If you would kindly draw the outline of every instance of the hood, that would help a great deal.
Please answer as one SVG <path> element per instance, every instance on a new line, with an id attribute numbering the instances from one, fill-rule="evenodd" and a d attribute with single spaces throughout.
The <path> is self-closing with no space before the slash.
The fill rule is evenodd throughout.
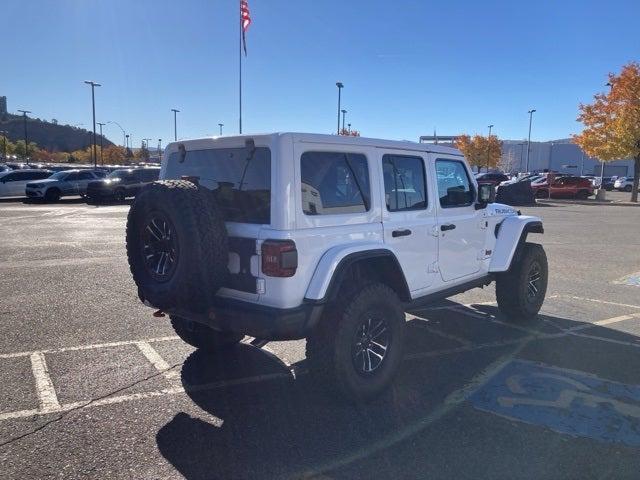
<path id="1" fill-rule="evenodd" d="M 35 180 L 28 182 L 31 184 L 40 184 L 45 183 L 47 184 L 60 182 L 61 181 L 57 179 L 45 178 L 43 179 Z"/>

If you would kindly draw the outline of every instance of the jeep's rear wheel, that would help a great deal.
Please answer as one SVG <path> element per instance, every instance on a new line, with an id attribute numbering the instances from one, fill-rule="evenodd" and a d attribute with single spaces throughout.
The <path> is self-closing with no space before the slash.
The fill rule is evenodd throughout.
<path id="1" fill-rule="evenodd" d="M 196 311 L 204 311 L 209 304 L 212 297 L 223 284 L 227 274 L 228 248 L 225 224 L 215 202 L 209 198 L 208 192 L 187 181 L 168 180 L 151 183 L 144 187 L 132 206 L 128 215 L 126 236 L 129 265 L 141 299 L 146 300 L 157 308 L 165 310 L 170 308 L 181 307 Z"/>
<path id="2" fill-rule="evenodd" d="M 357 401 L 366 401 L 378 395 L 391 384 L 403 358 L 404 346 L 405 317 L 401 302 L 394 291 L 382 284 L 373 284 L 365 287 L 351 296 L 347 300 L 329 308 L 316 328 L 307 339 L 306 353 L 310 371 L 325 385 L 334 388 L 346 398 Z"/>
<path id="3" fill-rule="evenodd" d="M 196 348 L 206 351 L 212 352 L 230 348 L 234 346 L 244 338 L 244 335 L 227 332 L 219 332 L 205 325 L 175 316 L 170 316 L 172 326 L 176 333 L 183 341 Z"/>
<path id="4" fill-rule="evenodd" d="M 509 271 L 498 275 L 496 279 L 496 295 L 499 309 L 512 320 L 531 319 L 537 315 L 545 299 L 548 280 L 548 267 L 546 255 L 541 245 L 526 242 L 521 253 L 515 260 L 517 263 L 513 265 Z"/>

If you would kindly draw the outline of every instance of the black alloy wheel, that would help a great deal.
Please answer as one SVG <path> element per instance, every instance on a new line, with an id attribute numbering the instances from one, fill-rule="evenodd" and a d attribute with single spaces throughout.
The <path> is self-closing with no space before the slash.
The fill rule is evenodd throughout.
<path id="1" fill-rule="evenodd" d="M 151 277 L 160 282 L 168 281 L 174 273 L 177 262 L 177 258 L 179 251 L 178 240 L 175 232 L 175 228 L 167 217 L 159 212 L 156 212 L 151 215 L 142 232 L 142 254 L 147 272 Z"/>
<path id="2" fill-rule="evenodd" d="M 352 344 L 352 359 L 354 367 L 360 375 L 369 375 L 373 374 L 382 366 L 391 343 L 391 331 L 385 321 L 381 319 L 368 316 L 358 327 L 355 332 Z"/>

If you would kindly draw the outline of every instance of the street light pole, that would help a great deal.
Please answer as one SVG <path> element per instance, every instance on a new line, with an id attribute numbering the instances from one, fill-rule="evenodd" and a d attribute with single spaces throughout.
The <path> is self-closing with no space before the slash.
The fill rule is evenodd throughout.
<path id="1" fill-rule="evenodd" d="M 351 123 L 347 124 L 348 128 L 348 133 L 351 133 Z"/>
<path id="2" fill-rule="evenodd" d="M 102 127 L 106 125 L 107 124 L 103 123 L 98 122 L 97 124 L 99 125 L 100 129 L 100 157 L 101 165 L 104 165 L 103 156 L 103 138 Z"/>
<path id="3" fill-rule="evenodd" d="M 19 110 L 17 111 L 23 114 L 24 128 L 25 153 L 25 161 L 28 157 L 28 152 L 29 154 L 28 146 L 28 142 L 27 121 L 27 114 L 33 112 L 29 111 L 23 110 Z"/>
<path id="4" fill-rule="evenodd" d="M 222 127 L 225 125 L 222 123 L 217 124 L 219 125 L 219 135 L 222 136 Z"/>
<path id="5" fill-rule="evenodd" d="M 94 169 L 97 165 L 97 157 L 96 136 L 96 130 L 95 107 L 95 87 L 99 87 L 102 85 L 92 81 L 84 81 L 85 84 L 91 85 L 92 99 L 93 124 L 93 151 Z"/>
<path id="6" fill-rule="evenodd" d="M 486 169 L 487 167 L 487 172 L 489 171 L 490 155 L 490 145 L 491 131 L 494 125 L 492 124 L 488 126 L 489 131 L 488 135 L 487 152 L 487 164 Z"/>
<path id="7" fill-rule="evenodd" d="M 174 114 L 174 141 L 177 141 L 177 113 L 181 111 L 173 108 L 172 111 Z"/>
<path id="8" fill-rule="evenodd" d="M 532 127 L 532 119 L 533 113 L 537 111 L 534 109 L 530 109 L 528 113 L 530 117 L 529 125 L 529 129 L 527 145 L 526 167 L 526 171 L 528 174 L 529 170 L 530 148 L 531 131 Z"/>
<path id="9" fill-rule="evenodd" d="M 336 82 L 336 85 L 338 89 L 338 108 L 337 119 L 338 117 L 337 124 L 337 133 L 339 136 L 340 132 L 340 123 L 341 103 L 341 89 L 345 86 L 340 82 Z"/>
<path id="10" fill-rule="evenodd" d="M 162 139 L 159 138 L 158 140 L 158 144 L 159 160 L 161 163 L 162 159 L 162 149 L 161 147 Z"/>
<path id="11" fill-rule="evenodd" d="M 345 129 L 345 116 L 347 112 L 347 110 L 343 109 L 341 110 L 342 114 L 342 131 L 346 130 Z"/>

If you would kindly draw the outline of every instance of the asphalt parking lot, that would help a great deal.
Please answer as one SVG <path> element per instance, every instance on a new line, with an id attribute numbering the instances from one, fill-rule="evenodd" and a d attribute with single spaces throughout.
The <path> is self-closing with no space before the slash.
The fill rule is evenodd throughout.
<path id="1" fill-rule="evenodd" d="M 194 351 L 176 338 L 167 319 L 156 318 L 138 301 L 126 260 L 123 238 L 128 205 L 89 206 L 70 199 L 51 205 L 0 202 L 0 322 L 0 470 L 3 478 L 467 478 L 639 478 L 640 466 L 640 208 L 617 206 L 551 205 L 522 210 L 543 217 L 546 233 L 538 238 L 547 250 L 551 270 L 548 297 L 537 321 L 508 325 L 496 310 L 493 287 L 467 293 L 408 315 L 409 346 L 401 374 L 390 394 L 366 406 L 345 405 L 321 393 L 305 372 L 304 341 L 268 343 L 263 349 L 251 346 L 248 339 L 232 353 L 216 356 Z"/>

